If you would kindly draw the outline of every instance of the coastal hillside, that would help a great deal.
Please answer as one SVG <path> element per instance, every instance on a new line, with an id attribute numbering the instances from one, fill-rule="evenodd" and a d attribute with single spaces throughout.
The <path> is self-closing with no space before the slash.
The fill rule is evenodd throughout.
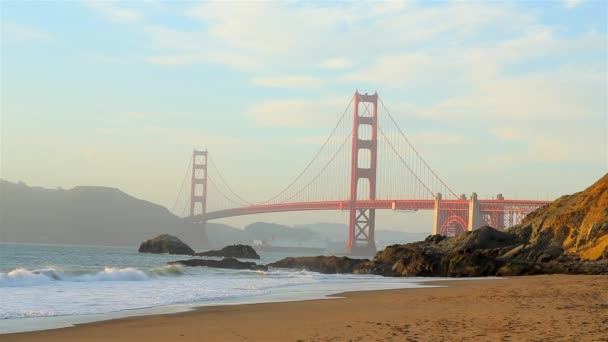
<path id="1" fill-rule="evenodd" d="M 52 189 L 28 186 L 24 183 L 14 183 L 0 179 L 0 242 L 40 243 L 89 245 L 137 246 L 144 240 L 153 236 L 168 233 L 179 237 L 197 249 L 218 246 L 222 247 L 229 243 L 238 243 L 248 241 L 242 230 L 222 224 L 208 223 L 209 246 L 204 246 L 204 239 L 199 230 L 173 214 L 164 207 L 129 195 L 115 188 L 92 186 L 78 186 L 71 189 Z"/>
<path id="2" fill-rule="evenodd" d="M 584 191 L 561 197 L 549 205 L 539 209 L 526 217 L 520 225 L 514 227 L 508 230 L 527 241 L 536 249 L 541 249 L 551 247 L 561 247 L 566 254 L 575 254 L 585 260 L 596 260 L 602 258 L 608 258 L 608 173 Z"/>
<path id="3" fill-rule="evenodd" d="M 178 218 L 163 207 L 131 196 L 115 188 L 90 186 L 78 186 L 68 190 L 31 187 L 23 183 L 14 183 L 0 180 L 0 241 L 5 242 L 79 244 L 114 245 L 138 245 L 144 238 L 164 233 L 174 233 L 179 229 Z"/>

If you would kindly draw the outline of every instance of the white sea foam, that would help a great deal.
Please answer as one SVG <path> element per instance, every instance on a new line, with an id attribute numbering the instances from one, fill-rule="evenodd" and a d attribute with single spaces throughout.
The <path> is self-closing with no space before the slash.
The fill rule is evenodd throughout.
<path id="1" fill-rule="evenodd" d="M 311 282 L 311 277 L 286 276 L 281 272 L 271 272 L 272 276 L 251 271 L 230 271 L 199 268 L 185 272 L 180 266 L 164 266 L 143 271 L 133 268 L 113 268 L 107 267 L 101 271 L 85 273 L 55 269 L 40 269 L 36 270 L 18 269 L 0 275 L 0 290 L 2 298 L 0 302 L 0 319 L 31 317 L 94 314 L 165 305 L 197 303 L 212 300 L 246 297 L 268 293 L 270 288 Z"/>
<path id="2" fill-rule="evenodd" d="M 19 268 L 11 271 L 7 273 L 0 273 L 0 287 L 32 286 L 36 285 L 47 284 L 53 281 L 52 275 L 51 277 L 43 273 L 36 273 L 23 268 Z"/>
<path id="3" fill-rule="evenodd" d="M 125 310 L 140 309 L 161 306 L 241 300 L 282 292 L 281 299 L 296 299 L 302 296 L 310 296 L 316 293 L 339 292 L 357 289 L 404 287 L 403 280 L 380 279 L 375 276 L 349 275 L 328 275 L 305 271 L 271 270 L 267 272 L 261 272 L 238 270 L 219 270 L 202 267 L 184 269 L 174 265 L 148 269 L 144 271 L 134 268 L 115 268 L 107 267 L 100 271 L 90 272 L 52 268 L 31 270 L 17 269 L 0 275 L 0 307 L 0 320 L 34 317 L 73 316 L 110 313 Z"/>
<path id="4" fill-rule="evenodd" d="M 59 269 L 51 268 L 31 270 L 20 268 L 4 273 L 0 273 L 0 288 L 5 287 L 16 287 L 45 285 L 52 284 L 56 282 L 86 282 L 109 281 L 145 281 L 155 277 L 168 276 L 178 276 L 183 274 L 182 267 L 175 265 L 170 265 L 152 269 L 146 272 L 135 268 L 122 268 L 106 267 L 100 271 L 66 271 Z"/>

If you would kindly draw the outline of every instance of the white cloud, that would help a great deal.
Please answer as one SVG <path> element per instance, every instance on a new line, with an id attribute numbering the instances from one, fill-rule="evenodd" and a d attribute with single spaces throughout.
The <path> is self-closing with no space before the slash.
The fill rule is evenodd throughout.
<path id="1" fill-rule="evenodd" d="M 499 77 L 478 83 L 472 90 L 465 95 L 446 98 L 437 103 L 418 110 L 416 114 L 423 117 L 451 118 L 456 120 L 468 118 L 509 118 L 513 119 L 530 118 L 577 118 L 602 115 L 605 109 L 604 95 L 606 91 L 605 67 L 596 68 L 563 70 L 510 77 Z"/>
<path id="2" fill-rule="evenodd" d="M 197 55 L 163 55 L 161 56 L 154 56 L 146 57 L 145 61 L 151 64 L 166 66 L 184 66 L 199 63 L 206 60 L 204 57 Z"/>
<path id="3" fill-rule="evenodd" d="M 115 5 L 114 3 L 105 1 L 87 1 L 86 5 L 95 10 L 101 13 L 112 20 L 122 22 L 130 22 L 139 20 L 142 18 L 142 14 L 140 12 L 130 9 L 123 8 Z"/>
<path id="4" fill-rule="evenodd" d="M 431 145 L 441 145 L 466 144 L 468 140 L 463 136 L 453 132 L 443 131 L 445 132 L 431 131 L 426 131 L 424 132 L 418 132 L 408 137 L 411 140 L 412 144 Z M 397 137 L 398 140 L 401 137 Z"/>
<path id="5" fill-rule="evenodd" d="M 384 87 L 401 87 L 405 85 L 413 85 L 418 82 L 435 78 L 444 78 L 444 75 L 455 73 L 458 69 L 458 65 L 450 63 L 437 63 L 437 61 L 432 55 L 422 52 L 414 52 L 412 53 L 404 53 L 393 55 L 387 55 L 378 57 L 375 63 L 346 75 L 341 78 L 343 82 L 359 84 L 367 83 L 368 84 L 380 85 Z"/>
<path id="6" fill-rule="evenodd" d="M 522 140 L 521 129 L 509 127 L 497 127 L 490 130 L 493 135 L 503 140 L 508 141 L 520 141 Z"/>
<path id="7" fill-rule="evenodd" d="M 197 32 L 160 28 L 148 31 L 153 41 L 164 40 L 163 47 L 178 55 L 190 56 L 193 50 L 206 58 L 195 58 L 196 62 L 203 63 L 210 60 L 250 71 L 250 67 L 276 70 L 278 66 L 308 68 L 312 66 L 330 69 L 346 69 L 365 64 L 379 56 L 394 55 L 397 45 L 401 51 L 414 44 L 426 43 L 447 34 L 454 39 L 469 40 L 476 37 L 473 33 L 486 27 L 499 27 L 501 31 L 517 31 L 530 20 L 528 15 L 520 13 L 509 6 L 466 3 L 449 3 L 443 6 L 428 6 L 397 2 L 384 2 L 338 3 L 321 6 L 315 3 L 273 2 L 256 2 L 234 3 L 206 2 L 195 6 L 186 11 L 185 15 L 200 22 L 203 29 Z M 232 59 L 240 59 L 244 56 L 250 63 L 234 63 Z M 166 33 L 161 31 L 171 31 L 171 38 Z"/>
<path id="8" fill-rule="evenodd" d="M 315 101 L 299 99 L 279 100 L 266 101 L 255 104 L 249 111 L 247 115 L 253 119 L 257 125 L 262 126 L 289 127 L 330 127 L 335 124 L 344 110 L 348 102 L 342 98 L 337 100 L 331 99 Z"/>
<path id="9" fill-rule="evenodd" d="M 187 31 L 181 31 L 169 28 L 156 26 L 152 26 L 144 28 L 154 47 L 161 52 L 144 59 L 147 63 L 165 66 L 185 66 L 194 64 L 207 63 L 226 65 L 245 70 L 260 70 L 261 67 L 258 60 L 251 58 L 247 54 L 235 52 L 233 48 L 226 47 L 219 41 L 211 37 L 207 32 Z"/>
<path id="10" fill-rule="evenodd" d="M 51 39 L 52 37 L 51 33 L 34 27 L 28 26 L 21 26 L 9 24 L 2 24 L 2 31 L 6 33 L 19 39 L 34 40 L 42 40 L 46 41 Z"/>
<path id="11" fill-rule="evenodd" d="M 568 9 L 572 9 L 580 5 L 585 1 L 583 0 L 563 0 L 564 4 L 564 6 Z"/>
<path id="12" fill-rule="evenodd" d="M 322 81 L 318 78 L 310 76 L 283 76 L 281 77 L 258 77 L 251 80 L 253 84 L 265 86 L 269 87 L 282 88 L 305 87 L 316 87 L 321 85 Z"/>
<path id="13" fill-rule="evenodd" d="M 577 126 L 573 134 L 580 138 L 585 127 L 597 124 L 599 116 L 605 115 L 606 69 L 605 62 L 606 34 L 591 31 L 582 33 L 569 32 L 567 28 L 544 24 L 538 13 L 523 10 L 517 3 L 453 2 L 437 5 L 398 2 L 318 4 L 293 2 L 257 3 L 203 3 L 192 8 L 185 14 L 201 23 L 200 31 L 182 31 L 159 27 L 148 31 L 159 53 L 147 60 L 152 63 L 167 65 L 185 65 L 197 63 L 218 63 L 245 71 L 253 84 L 279 88 L 308 87 L 330 88 L 350 85 L 354 88 L 378 88 L 382 95 L 400 93 L 405 94 L 404 98 L 385 100 L 399 120 L 400 109 L 417 115 L 419 119 L 434 119 L 447 122 L 474 120 L 481 137 L 493 136 L 511 147 L 526 146 L 529 152 L 519 154 L 517 158 L 532 158 L 536 154 L 547 160 L 559 160 L 564 156 L 579 158 L 590 154 L 575 152 L 585 147 L 575 144 L 564 146 L 550 135 L 567 135 L 569 126 Z M 287 127 L 320 127 L 332 124 L 344 101 L 328 103 L 303 100 L 269 100 L 253 106 L 247 114 L 257 125 Z M 422 143 L 439 140 L 452 145 L 468 144 L 470 140 L 429 134 L 414 137 Z M 547 136 L 525 132 L 519 127 L 508 126 L 513 120 L 524 124 L 532 122 L 548 132 Z M 549 153 L 552 145 L 568 151 L 560 156 Z M 315 78 L 306 74 L 328 70 L 331 75 Z M 558 122 L 556 126 L 545 126 L 541 120 Z M 511 156 L 502 152 L 491 154 L 497 158 Z M 413 90 L 423 98 L 408 97 Z M 578 5 L 581 1 L 571 1 L 569 7 Z M 470 141 L 481 143 L 479 136 Z"/>
<path id="14" fill-rule="evenodd" d="M 318 67 L 325 69 L 347 69 L 352 68 L 355 64 L 354 62 L 344 58 L 329 58 L 318 64 Z"/>
<path id="15" fill-rule="evenodd" d="M 508 39 L 497 42 L 494 47 L 482 48 L 475 48 L 473 53 L 476 57 L 495 61 L 500 64 L 505 64 L 523 61 L 533 58 L 546 57 L 554 57 L 567 55 L 571 55 L 573 51 L 579 51 L 584 53 L 605 51 L 606 43 L 606 36 L 593 31 L 567 38 L 557 37 L 553 29 L 546 27 L 537 27 L 535 26 L 525 30 L 522 34 L 515 38 Z"/>
<path id="16" fill-rule="evenodd" d="M 236 47 L 244 51 L 260 55 L 285 56 L 291 51 L 298 51 L 309 45 L 310 38 L 322 33 L 323 28 L 332 25 L 327 15 L 322 15 L 321 8 L 292 8 L 285 3 L 256 2 L 235 4 L 227 3 L 210 2 L 198 5 L 187 12 L 188 16 L 203 21 L 209 25 L 209 35 L 223 42 L 228 46 Z M 312 14 L 320 14 L 311 21 Z"/>

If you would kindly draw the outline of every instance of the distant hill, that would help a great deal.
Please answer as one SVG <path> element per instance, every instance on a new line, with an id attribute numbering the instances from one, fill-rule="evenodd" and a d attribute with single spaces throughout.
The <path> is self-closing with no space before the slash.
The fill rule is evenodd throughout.
<path id="1" fill-rule="evenodd" d="M 583 259 L 593 260 L 602 258 L 608 258 L 608 173 L 584 191 L 569 195 L 563 196 L 550 204 L 531 213 L 519 225 L 509 229 L 509 232 L 514 233 L 529 241 L 534 248 L 543 248 L 553 246 L 563 248 L 564 252 L 577 254 Z"/>
<path id="2" fill-rule="evenodd" d="M 212 249 L 219 249 L 232 244 L 251 244 L 253 240 L 251 236 L 241 229 L 236 228 L 228 225 L 216 223 L 209 222 L 207 225 L 207 233 L 209 238 L 210 244 Z"/>
<path id="3" fill-rule="evenodd" d="M 339 223 L 312 223 L 314 224 L 297 225 L 296 228 L 307 228 L 319 234 L 324 239 L 334 242 L 345 244 L 348 238 L 348 225 Z M 377 230 L 376 233 L 377 247 L 382 248 L 385 246 L 400 243 L 405 243 L 423 240 L 431 233 L 410 232 L 393 230 Z"/>
<path id="4" fill-rule="evenodd" d="M 133 197 L 115 188 L 90 186 L 78 186 L 68 190 L 30 187 L 23 183 L 16 183 L 0 180 L 0 242 L 79 244 L 127 246 L 138 246 L 143 240 L 165 233 L 176 235 L 195 248 L 202 248 L 203 237 L 198 230 L 170 212 L 165 207 Z M 223 246 L 223 241 L 228 241 L 243 231 L 226 225 L 208 223 L 208 229 L 213 246 L 217 240 Z M 235 238 L 235 242 L 244 240 Z"/>
<path id="5" fill-rule="evenodd" d="M 22 183 L 13 183 L 6 181 L 0 181 L 0 241 L 50 243 L 120 245 L 134 245 L 156 234 L 176 232 L 178 219 L 164 207 L 145 201 L 137 199 L 114 188 L 86 186 L 80 186 L 67 190 L 30 187 Z"/>
<path id="6" fill-rule="evenodd" d="M 321 240 L 322 238 L 320 234 L 307 227 L 300 227 L 296 228 L 274 223 L 260 222 L 256 222 L 246 226 L 243 230 L 255 239 L 266 240 L 278 239 L 282 240 L 301 241 L 306 241 Z"/>

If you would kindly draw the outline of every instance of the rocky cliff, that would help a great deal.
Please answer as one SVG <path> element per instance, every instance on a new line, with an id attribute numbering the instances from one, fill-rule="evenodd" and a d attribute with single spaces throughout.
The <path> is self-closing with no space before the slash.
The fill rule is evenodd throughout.
<path id="1" fill-rule="evenodd" d="M 528 252 L 530 258 L 538 257 L 545 249 L 562 249 L 566 254 L 575 255 L 584 260 L 608 259 L 608 173 L 584 191 L 559 198 L 549 205 L 539 209 L 526 217 L 521 224 L 507 230 L 529 243 Z"/>

